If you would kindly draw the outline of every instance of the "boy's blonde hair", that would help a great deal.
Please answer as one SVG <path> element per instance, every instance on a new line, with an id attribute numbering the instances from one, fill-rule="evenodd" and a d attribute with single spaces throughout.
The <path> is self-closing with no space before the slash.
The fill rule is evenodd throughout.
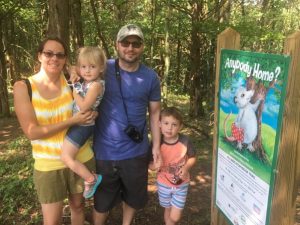
<path id="1" fill-rule="evenodd" d="M 102 78 L 103 78 L 105 70 L 106 70 L 106 64 L 107 58 L 102 48 L 91 46 L 85 46 L 87 47 L 83 47 L 78 50 L 77 59 L 77 65 L 79 66 L 81 60 L 87 61 L 93 64 L 98 65 L 103 69 L 100 74 Z"/>
<path id="2" fill-rule="evenodd" d="M 163 109 L 160 114 L 160 120 L 164 117 L 168 116 L 172 116 L 177 120 L 178 120 L 180 124 L 183 124 L 183 120 L 181 111 L 178 108 L 174 107 L 167 107 Z"/>

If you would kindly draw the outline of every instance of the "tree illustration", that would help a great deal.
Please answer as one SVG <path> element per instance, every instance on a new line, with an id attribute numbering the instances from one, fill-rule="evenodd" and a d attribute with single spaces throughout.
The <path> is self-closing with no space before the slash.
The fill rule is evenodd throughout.
<path id="1" fill-rule="evenodd" d="M 270 163 L 265 150 L 262 143 L 262 134 L 261 130 L 262 124 L 262 113 L 264 108 L 265 98 L 270 89 L 275 87 L 274 86 L 276 81 L 275 79 L 265 84 L 260 80 L 256 81 L 255 80 L 253 76 L 251 76 L 247 78 L 246 82 L 246 86 L 247 90 L 253 90 L 255 91 L 253 96 L 250 102 L 252 103 L 256 102 L 259 94 L 264 96 L 264 98 L 260 103 L 256 112 L 257 119 L 258 123 L 258 129 L 257 136 L 253 142 L 252 144 L 258 157 L 264 162 Z"/>

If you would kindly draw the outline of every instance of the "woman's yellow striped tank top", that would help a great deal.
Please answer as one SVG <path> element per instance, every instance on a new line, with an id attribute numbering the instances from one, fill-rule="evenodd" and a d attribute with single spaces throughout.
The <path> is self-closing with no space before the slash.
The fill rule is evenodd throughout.
<path id="1" fill-rule="evenodd" d="M 31 76 L 29 80 L 31 84 L 32 92 L 32 103 L 39 125 L 45 125 L 58 123 L 67 119 L 72 116 L 72 110 L 73 100 L 71 91 L 66 82 L 64 75 L 61 75 L 61 95 L 55 98 L 51 99 L 46 99 L 41 96 L 38 91 L 34 81 L 35 76 Z M 33 158 L 35 159 L 34 168 L 40 171 L 50 171 L 55 170 L 62 169 L 66 167 L 64 163 L 60 159 L 62 149 L 62 145 L 67 129 L 61 131 L 50 137 L 45 138 L 31 141 Z M 93 157 L 93 153 L 90 146 L 90 143 L 87 142 L 78 152 L 76 158 L 81 162 L 85 162 L 89 160 Z"/>

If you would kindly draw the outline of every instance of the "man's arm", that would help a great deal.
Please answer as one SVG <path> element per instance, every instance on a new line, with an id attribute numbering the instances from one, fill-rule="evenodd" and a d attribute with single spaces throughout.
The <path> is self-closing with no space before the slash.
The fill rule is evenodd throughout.
<path id="1" fill-rule="evenodd" d="M 161 109 L 159 101 L 151 101 L 149 104 L 149 111 L 150 125 L 152 140 L 153 147 L 152 145 L 152 151 L 154 162 L 154 164 L 161 163 L 160 146 L 160 142 L 161 137 L 159 124 L 160 110 Z"/>

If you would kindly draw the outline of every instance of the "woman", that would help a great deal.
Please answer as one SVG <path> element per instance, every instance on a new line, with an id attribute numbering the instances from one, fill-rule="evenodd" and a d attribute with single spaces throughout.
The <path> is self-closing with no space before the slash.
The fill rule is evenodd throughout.
<path id="1" fill-rule="evenodd" d="M 82 225 L 84 222 L 84 207 L 82 194 L 83 190 L 83 182 L 81 178 L 64 165 L 60 158 L 62 144 L 67 130 L 71 125 L 90 123 L 94 120 L 95 113 L 89 112 L 84 113 L 80 112 L 72 116 L 72 104 L 73 100 L 71 91 L 62 72 L 66 63 L 67 57 L 66 47 L 60 39 L 56 38 L 48 38 L 40 44 L 38 51 L 38 60 L 40 63 L 40 71 L 29 78 L 32 90 L 32 100 L 30 98 L 26 84 L 22 81 L 16 82 L 14 86 L 14 105 L 16 114 L 23 131 L 27 137 L 31 140 L 33 156 L 35 160 L 34 167 L 34 182 L 38 197 L 42 207 L 43 219 L 45 225 L 61 224 L 63 200 L 68 197 L 71 212 L 71 217 L 72 225 Z M 85 164 L 90 170 L 94 170 L 93 152 L 87 142 L 80 150 L 76 159 Z"/>

